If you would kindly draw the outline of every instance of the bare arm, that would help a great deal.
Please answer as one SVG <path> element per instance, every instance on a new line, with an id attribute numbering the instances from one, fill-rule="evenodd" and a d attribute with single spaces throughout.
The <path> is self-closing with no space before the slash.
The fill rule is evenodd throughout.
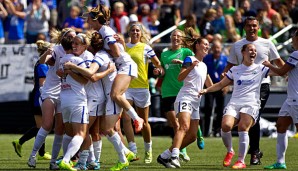
<path id="1" fill-rule="evenodd" d="M 275 73 L 281 76 L 282 76 L 288 73 L 288 71 L 289 71 L 294 68 L 294 67 L 288 64 L 283 65 L 281 68 L 278 68 L 273 65 L 268 61 L 264 61 L 263 64 L 264 65 L 270 68 L 270 70 L 271 70 Z M 271 75 L 275 75 L 272 73 L 270 73 L 271 71 L 268 73 Z"/>
<path id="2" fill-rule="evenodd" d="M 109 44 L 109 46 L 111 50 L 111 55 L 114 57 L 120 57 L 120 50 L 116 43 L 112 43 L 114 44 Z"/>
<path id="3" fill-rule="evenodd" d="M 71 62 L 67 62 L 64 64 L 64 68 L 67 69 L 71 69 L 76 71 L 82 74 L 82 75 L 88 77 L 86 78 L 91 78 L 93 74 L 97 73 L 96 72 L 99 68 L 98 64 L 96 63 L 91 63 L 90 68 L 84 68 L 76 65 Z"/>
<path id="4" fill-rule="evenodd" d="M 95 82 L 103 78 L 109 74 L 115 71 L 116 69 L 115 64 L 113 63 L 109 63 L 109 65 L 107 69 L 108 70 L 106 70 L 102 72 L 93 74 L 90 78 L 88 78 L 90 81 Z"/>
<path id="5" fill-rule="evenodd" d="M 0 17 L 3 18 L 7 17 L 8 14 L 6 10 L 2 4 L 1 2 L 0 4 Z"/>
<path id="6" fill-rule="evenodd" d="M 39 60 L 40 62 L 40 64 L 44 64 L 48 62 L 49 61 L 51 60 L 49 60 L 52 56 L 51 55 L 53 51 L 53 49 L 52 48 L 48 48 L 46 52 L 45 52 L 41 55 Z M 55 65 L 49 62 L 49 65 L 51 66 Z"/>
<path id="7" fill-rule="evenodd" d="M 224 69 L 221 75 L 222 80 L 223 79 L 225 75 L 229 70 L 231 68 L 236 65 L 234 64 L 233 64 L 229 62 L 228 62 L 226 67 Z"/>
<path id="8" fill-rule="evenodd" d="M 205 81 L 205 86 L 207 87 L 211 87 L 213 84 L 213 82 L 208 73 Z"/>
<path id="9" fill-rule="evenodd" d="M 180 82 L 184 80 L 191 71 L 199 62 L 200 61 L 193 61 L 190 66 L 186 68 L 184 67 L 182 67 L 178 76 L 178 81 Z"/>
<path id="10" fill-rule="evenodd" d="M 209 87 L 206 89 L 201 90 L 199 93 L 201 95 L 205 94 L 209 92 L 214 92 L 219 90 L 230 84 L 232 81 L 226 77 L 224 77 L 221 81 L 215 84 L 210 87 Z"/>
<path id="11" fill-rule="evenodd" d="M 73 79 L 82 84 L 86 84 L 88 81 L 88 79 L 87 79 L 81 75 L 73 72 L 74 71 L 72 71 L 68 69 L 67 69 L 65 70 L 64 71 L 64 72 L 70 75 Z"/>
<path id="12" fill-rule="evenodd" d="M 155 75 L 163 76 L 164 74 L 164 70 L 162 66 L 161 67 L 161 62 L 159 60 L 157 56 L 155 56 L 151 58 L 152 63 L 153 63 L 156 68 L 154 68 L 153 73 Z"/>
<path id="13" fill-rule="evenodd" d="M 285 62 L 280 58 L 273 60 L 274 64 L 278 66 L 280 68 L 282 68 L 285 64 Z"/>

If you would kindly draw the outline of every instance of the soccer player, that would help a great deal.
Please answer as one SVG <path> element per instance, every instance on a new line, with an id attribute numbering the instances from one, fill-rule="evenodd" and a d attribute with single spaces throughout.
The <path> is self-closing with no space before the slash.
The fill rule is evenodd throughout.
<path id="1" fill-rule="evenodd" d="M 47 63 L 49 66 L 49 71 L 47 72 L 45 84 L 41 90 L 42 110 L 42 123 L 40 128 L 37 134 L 31 154 L 27 163 L 29 167 L 36 168 L 36 154 L 44 142 L 46 137 L 52 129 L 55 118 L 55 136 L 52 148 L 52 157 L 50 163 L 50 169 L 54 170 L 58 169 L 56 162 L 58 156 L 61 148 L 64 131 L 61 111 L 60 100 L 60 94 L 61 86 L 60 77 L 57 76 L 56 72 L 59 67 L 59 63 L 60 59 L 65 53 L 62 46 L 59 44 L 64 37 L 75 37 L 75 31 L 70 28 L 66 28 L 61 31 L 56 30 L 52 30 L 50 34 L 51 34 L 52 39 L 51 41 L 58 44 L 53 47 L 53 49 L 48 49 L 40 58 L 40 63 Z M 51 55 L 50 59 L 47 55 Z"/>
<path id="2" fill-rule="evenodd" d="M 238 159 L 236 163 L 231 167 L 234 169 L 241 169 L 246 168 L 246 164 L 244 162 L 250 140 L 248 134 L 249 129 L 255 124 L 258 117 L 258 113 L 260 108 L 260 89 L 261 83 L 263 78 L 267 77 L 269 70 L 270 69 L 261 64 L 254 64 L 257 54 L 256 46 L 250 43 L 244 45 L 241 49 L 243 57 L 243 61 L 241 65 L 235 66 L 232 67 L 224 78 L 219 82 L 208 88 L 201 91 L 200 94 L 217 91 L 232 83 L 233 83 L 233 91 L 232 96 L 229 102 L 225 108 L 223 117 L 222 121 L 221 132 L 222 139 L 224 144 L 227 149 L 227 153 L 224 159 L 223 164 L 224 167 L 228 167 L 231 163 L 232 158 L 235 153 L 232 146 L 232 136 L 231 131 L 234 126 L 238 125 L 239 144 L 238 155 Z"/>
<path id="3" fill-rule="evenodd" d="M 57 73 L 61 78 L 61 91 L 60 95 L 61 103 L 61 107 L 63 119 L 63 123 L 65 124 L 65 132 L 68 136 L 72 137 L 68 145 L 66 152 L 64 150 L 64 155 L 62 160 L 58 164 L 59 168 L 63 170 L 77 170 L 70 165 L 70 160 L 77 152 L 80 148 L 86 135 L 88 127 L 89 120 L 87 104 L 87 95 L 85 89 L 85 85 L 88 80 L 82 76 L 72 71 L 67 69 L 63 66 L 66 62 L 70 61 L 76 65 L 83 67 L 87 67 L 83 59 L 74 55 L 72 45 L 75 38 L 69 37 L 65 37 L 61 39 L 61 44 L 66 54 L 60 59 L 59 69 Z M 79 35 L 75 35 L 80 39 Z"/>
<path id="4" fill-rule="evenodd" d="M 120 137 L 118 133 L 113 130 L 119 118 L 122 111 L 121 107 L 115 103 L 109 95 L 111 94 L 113 82 L 116 77 L 117 73 L 115 70 L 115 67 L 111 67 L 111 65 L 114 65 L 111 58 L 109 54 L 103 50 L 103 40 L 98 32 L 94 32 L 92 36 L 91 42 L 91 46 L 98 51 L 95 56 L 94 60 L 88 69 L 77 66 L 70 62 L 66 63 L 65 66 L 67 69 L 71 69 L 77 71 L 91 80 L 95 73 L 102 73 L 102 82 L 106 100 L 105 106 L 100 106 L 99 109 L 105 109 L 105 115 L 101 115 L 101 129 L 104 135 L 107 135 L 108 140 L 112 143 L 114 147 L 118 154 L 119 160 L 117 164 L 110 169 L 110 170 L 114 171 L 124 169 L 129 165 L 129 161 L 134 157 L 134 153 L 127 149 L 122 142 Z"/>
<path id="5" fill-rule="evenodd" d="M 298 85 L 297 87 L 298 76 L 298 30 L 296 30 L 292 38 L 293 43 L 292 44 L 295 50 L 289 57 L 285 65 L 281 68 L 277 68 L 273 66 L 270 62 L 266 61 L 263 64 L 267 66 L 274 72 L 281 76 L 282 76 L 288 73 L 288 77 L 287 98 L 283 104 L 279 112 L 277 123 L 276 128 L 277 126 L 277 139 L 276 150 L 277 158 L 276 163 L 264 167 L 264 169 L 286 169 L 285 157 L 288 144 L 287 129 L 292 123 L 295 124 L 297 131 L 298 129 Z"/>
<path id="6" fill-rule="evenodd" d="M 244 30 L 246 33 L 246 37 L 240 40 L 233 44 L 230 50 L 230 54 L 228 58 L 228 63 L 223 73 L 226 73 L 231 67 L 236 65 L 240 65 L 243 59 L 241 50 L 242 46 L 246 44 L 251 43 L 255 45 L 258 53 L 255 61 L 256 64 L 261 64 L 263 61 L 268 60 L 275 63 L 278 67 L 282 67 L 284 64 L 283 60 L 280 57 L 274 44 L 270 40 L 258 37 L 259 24 L 258 20 L 254 17 L 247 17 L 244 22 Z M 250 147 L 248 153 L 251 154 L 250 165 L 257 165 L 261 164 L 260 158 L 261 158 L 263 154 L 260 150 L 259 146 L 260 136 L 260 123 L 259 125 L 260 116 L 264 108 L 270 93 L 270 78 L 268 77 L 262 81 L 260 98 L 261 102 L 261 107 L 256 122 L 253 127 L 249 131 L 249 136 L 251 140 L 249 145 Z"/>
<path id="7" fill-rule="evenodd" d="M 30 101 L 32 104 L 32 108 L 36 125 L 26 132 L 20 139 L 16 140 L 15 139 L 12 143 L 14 147 L 15 151 L 19 157 L 22 157 L 22 145 L 27 141 L 36 136 L 38 131 L 41 126 L 42 118 L 41 104 L 40 97 L 40 90 L 43 87 L 47 73 L 49 68 L 47 64 L 41 64 L 38 59 L 34 67 L 34 87 L 32 91 L 32 95 Z M 52 43 L 46 42 L 40 40 L 36 42 L 37 48 L 37 50 L 40 56 L 44 54 L 48 49 L 52 47 Z M 50 154 L 45 152 L 45 142 L 38 151 L 39 153 L 39 159 L 44 159 L 48 160 L 52 159 Z"/>
<path id="8" fill-rule="evenodd" d="M 201 38 L 197 38 L 192 42 L 193 47 L 192 48 L 195 53 L 195 56 L 186 56 L 183 62 L 182 67 L 178 76 L 178 81 L 183 81 L 183 85 L 178 94 L 175 101 L 174 106 L 177 119 L 178 117 L 179 126 L 175 134 L 171 147 L 158 156 L 157 161 L 166 167 L 171 168 L 180 168 L 181 166 L 179 161 L 179 157 L 180 149 L 184 148 L 196 140 L 200 116 L 199 111 L 201 97 L 199 95 L 199 91 L 203 89 L 204 84 L 208 87 L 212 85 L 212 82 L 210 78 L 207 74 L 207 66 L 202 62 L 204 57 L 208 54 L 209 48 L 209 43 L 207 39 Z"/>
<path id="9" fill-rule="evenodd" d="M 110 94 L 113 100 L 124 109 L 129 116 L 133 119 L 135 127 L 135 132 L 140 132 L 143 127 L 144 121 L 142 118 L 140 118 L 134 109 L 126 99 L 123 95 L 126 91 L 132 79 L 137 77 L 137 66 L 135 62 L 131 58 L 124 50 L 124 46 L 116 41 L 114 37 L 115 33 L 114 30 L 107 25 L 109 21 L 110 17 L 110 11 L 108 7 L 100 4 L 96 7 L 91 9 L 88 15 L 87 21 L 91 28 L 99 32 L 103 38 L 104 42 L 104 48 L 109 51 L 109 52 L 114 59 L 118 72 L 116 77 L 113 83 L 112 90 Z"/>
<path id="10" fill-rule="evenodd" d="M 131 57 L 138 66 L 138 76 L 136 79 L 132 80 L 125 94 L 127 99 L 130 103 L 135 105 L 136 110 L 142 119 L 144 119 L 144 125 L 142 130 L 142 134 L 144 141 L 145 155 L 144 159 L 144 163 L 152 163 L 152 148 L 151 133 L 151 129 L 150 125 L 148 121 L 149 113 L 149 107 L 151 98 L 149 90 L 148 73 L 148 66 L 149 60 L 154 64 L 159 73 L 159 75 L 163 72 L 161 67 L 160 62 L 153 49 L 145 43 L 149 40 L 141 23 L 133 23 L 129 28 L 128 32 L 131 41 L 126 45 L 126 51 Z M 131 124 L 131 118 L 127 116 L 124 111 L 122 116 L 123 122 L 123 126 L 126 137 L 129 145 L 129 149 L 137 155 L 137 148 L 136 144 L 134 140 L 134 135 L 133 130 Z"/>

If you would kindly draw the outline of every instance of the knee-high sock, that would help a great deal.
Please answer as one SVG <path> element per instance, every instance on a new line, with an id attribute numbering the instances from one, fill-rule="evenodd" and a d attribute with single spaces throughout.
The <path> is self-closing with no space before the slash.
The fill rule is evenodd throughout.
<path id="1" fill-rule="evenodd" d="M 101 151 L 102 147 L 102 140 L 98 140 L 100 141 L 94 141 L 93 144 L 94 154 L 97 161 L 100 162 Z"/>
<path id="2" fill-rule="evenodd" d="M 128 149 L 134 153 L 137 154 L 137 147 L 135 142 L 132 141 L 128 143 Z"/>
<path id="3" fill-rule="evenodd" d="M 225 146 L 226 147 L 228 152 L 230 152 L 234 151 L 232 145 L 232 136 L 231 131 L 227 132 L 223 132 L 221 129 L 222 140 Z"/>
<path id="4" fill-rule="evenodd" d="M 52 155 L 51 162 L 55 162 L 57 160 L 62 144 L 63 137 L 64 136 L 55 134 L 54 137 L 54 139 L 52 147 Z"/>
<path id="5" fill-rule="evenodd" d="M 287 148 L 288 144 L 288 140 L 287 133 L 278 133 L 277 140 L 276 150 L 277 154 L 277 162 L 280 163 L 285 163 L 285 155 Z"/>
<path id="6" fill-rule="evenodd" d="M 124 154 L 124 152 L 121 144 L 122 142 L 120 137 L 118 133 L 116 132 L 115 131 L 114 135 L 110 136 L 112 137 L 108 136 L 107 135 L 108 140 L 112 143 L 115 149 L 118 154 L 119 160 L 122 164 L 123 163 L 127 162 L 127 160 Z"/>
<path id="7" fill-rule="evenodd" d="M 97 159 L 95 157 L 93 144 L 91 144 L 89 148 L 89 151 L 88 160 L 86 161 L 91 162 L 89 161 L 94 161 Z"/>
<path id="8" fill-rule="evenodd" d="M 64 134 L 63 137 L 62 144 L 63 152 L 64 156 L 66 152 L 69 144 L 71 141 L 73 137 L 69 136 L 66 134 Z"/>
<path id="9" fill-rule="evenodd" d="M 89 150 L 84 150 L 80 153 L 79 157 L 79 161 L 77 161 L 81 164 L 86 165 L 89 154 Z"/>
<path id="10" fill-rule="evenodd" d="M 248 150 L 249 141 L 249 137 L 248 132 L 247 132 L 241 131 L 243 132 L 238 132 L 239 136 L 239 140 L 238 155 L 238 161 L 242 161 L 240 162 L 244 163 L 244 161 L 246 154 Z"/>
<path id="11" fill-rule="evenodd" d="M 75 135 L 70 142 L 68 146 L 66 154 L 65 154 L 63 159 L 66 163 L 70 163 L 69 162 L 71 158 L 72 157 L 77 153 L 81 146 L 83 142 L 84 138 L 81 136 Z"/>
<path id="12" fill-rule="evenodd" d="M 32 156 L 36 156 L 37 152 L 41 147 L 45 141 L 46 138 L 49 133 L 49 131 L 47 131 L 41 127 L 38 132 L 34 143 L 33 149 L 31 155 Z"/>

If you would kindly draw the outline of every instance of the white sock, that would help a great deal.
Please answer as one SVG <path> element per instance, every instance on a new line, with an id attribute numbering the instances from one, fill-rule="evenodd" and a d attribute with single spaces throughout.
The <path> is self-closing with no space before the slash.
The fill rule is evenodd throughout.
<path id="1" fill-rule="evenodd" d="M 102 144 L 102 140 L 98 140 L 100 141 L 95 141 L 93 142 L 93 146 L 95 158 L 99 163 L 100 161 L 101 154 Z"/>
<path id="2" fill-rule="evenodd" d="M 223 132 L 221 129 L 221 132 L 222 140 L 224 144 L 227 149 L 228 152 L 232 152 L 234 151 L 232 145 L 232 138 L 231 131 L 227 132 Z"/>
<path id="3" fill-rule="evenodd" d="M 94 150 L 93 145 L 92 143 L 89 148 L 89 154 L 87 162 L 88 161 L 89 162 L 97 160 L 96 159 L 94 154 Z"/>
<path id="4" fill-rule="evenodd" d="M 277 154 L 277 162 L 280 163 L 285 163 L 285 153 L 287 149 L 288 144 L 288 140 L 287 133 L 278 133 L 277 140 L 276 150 Z"/>
<path id="5" fill-rule="evenodd" d="M 68 147 L 63 159 L 66 163 L 70 163 L 69 162 L 71 158 L 72 157 L 77 153 L 81 146 L 84 140 L 85 139 L 81 136 L 75 135 L 72 139 L 68 146 Z"/>
<path id="6" fill-rule="evenodd" d="M 45 141 L 46 138 L 49 133 L 49 131 L 47 131 L 41 127 L 38 132 L 36 136 L 36 138 L 34 142 L 33 150 L 32 151 L 31 156 L 36 156 L 36 155 L 38 151 L 41 147 Z"/>
<path id="7" fill-rule="evenodd" d="M 52 153 L 51 162 L 56 162 L 57 159 L 62 145 L 63 136 L 61 135 L 59 135 L 55 134 L 54 137 L 54 139 L 52 147 Z"/>
<path id="8" fill-rule="evenodd" d="M 144 144 L 145 152 L 152 151 L 152 141 L 148 142 L 150 143 L 144 142 Z"/>
<path id="9" fill-rule="evenodd" d="M 177 148 L 173 148 L 172 151 L 171 157 L 179 157 L 180 150 Z"/>
<path id="10" fill-rule="evenodd" d="M 108 140 L 112 143 L 115 149 L 118 154 L 119 160 L 122 163 L 126 163 L 127 161 L 126 157 L 122 148 L 121 142 L 122 143 L 121 139 L 118 133 L 116 132 L 115 131 L 114 135 L 110 136 L 112 137 L 108 136 L 107 135 Z"/>
<path id="11" fill-rule="evenodd" d="M 133 120 L 133 121 L 139 118 L 140 118 L 133 107 L 132 107 L 127 111 L 126 112 Z"/>
<path id="12" fill-rule="evenodd" d="M 77 161 L 81 164 L 86 165 L 89 154 L 89 150 L 84 150 L 80 153 L 79 157 L 79 161 Z"/>
<path id="13" fill-rule="evenodd" d="M 69 144 L 71 141 L 73 137 L 70 136 L 66 134 L 63 135 L 62 146 L 63 150 L 63 154 L 64 156 L 66 152 Z"/>
<path id="14" fill-rule="evenodd" d="M 167 150 L 166 150 L 161 154 L 161 158 L 165 159 L 169 159 L 170 158 L 172 154 L 169 150 L 168 148 Z"/>
<path id="15" fill-rule="evenodd" d="M 132 141 L 128 143 L 128 149 L 134 153 L 135 154 L 137 154 L 137 147 L 135 142 Z"/>
<path id="16" fill-rule="evenodd" d="M 238 132 L 239 138 L 238 156 L 238 161 L 242 161 L 240 162 L 244 163 L 244 161 L 246 154 L 248 150 L 249 142 L 249 137 L 248 132 L 241 131 L 243 132 Z"/>

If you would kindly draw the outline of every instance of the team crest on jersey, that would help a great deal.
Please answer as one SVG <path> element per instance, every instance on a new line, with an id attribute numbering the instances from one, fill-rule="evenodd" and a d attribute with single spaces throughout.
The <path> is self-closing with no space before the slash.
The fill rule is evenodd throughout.
<path id="1" fill-rule="evenodd" d="M 257 74 L 257 71 L 253 71 L 252 74 Z"/>
<path id="2" fill-rule="evenodd" d="M 178 56 L 175 58 L 179 58 L 177 59 L 181 58 L 182 54 L 180 53 L 176 55 Z"/>
<path id="3" fill-rule="evenodd" d="M 165 69 L 169 69 L 169 65 L 167 63 L 165 66 Z"/>

